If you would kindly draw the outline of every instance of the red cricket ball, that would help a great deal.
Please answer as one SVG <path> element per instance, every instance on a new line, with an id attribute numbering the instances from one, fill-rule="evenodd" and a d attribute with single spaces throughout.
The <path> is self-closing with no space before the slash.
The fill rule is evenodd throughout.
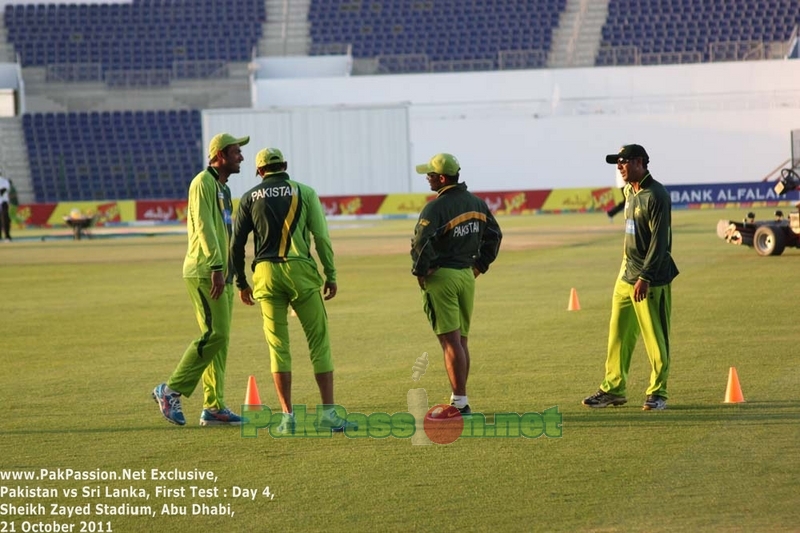
<path id="1" fill-rule="evenodd" d="M 424 430 L 430 440 L 438 444 L 449 444 L 455 441 L 462 434 L 464 423 L 462 416 L 458 409 L 451 405 L 440 404 L 433 407 L 427 412 L 424 421 Z"/>

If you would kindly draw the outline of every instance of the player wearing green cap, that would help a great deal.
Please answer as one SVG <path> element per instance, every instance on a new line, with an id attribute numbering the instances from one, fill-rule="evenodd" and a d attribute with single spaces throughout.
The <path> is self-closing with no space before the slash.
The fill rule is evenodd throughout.
<path id="1" fill-rule="evenodd" d="M 152 394 L 165 418 L 174 424 L 185 425 L 185 418 L 182 411 L 181 396 L 190 397 L 202 377 L 204 397 L 200 425 L 239 425 L 243 420 L 227 408 L 224 401 L 224 384 L 233 297 L 233 274 L 228 253 L 231 230 L 232 201 L 227 182 L 231 174 L 239 173 L 242 158 L 241 147 L 249 143 L 249 137 L 237 138 L 228 134 L 219 134 L 211 139 L 209 146 L 209 166 L 193 178 L 189 188 L 187 211 L 188 248 L 183 267 L 183 275 L 202 335 L 190 344 L 167 382 L 157 386 Z"/>
<path id="2" fill-rule="evenodd" d="M 642 410 L 661 410 L 666 408 L 670 355 L 671 282 L 679 273 L 671 254 L 671 199 L 665 187 L 654 179 L 648 169 L 649 157 L 644 148 L 636 143 L 622 147 L 618 153 L 605 156 L 607 163 L 616 165 L 625 183 L 625 230 L 623 263 L 613 291 L 605 377 L 598 391 L 581 402 L 588 407 L 599 408 L 626 404 L 627 378 L 633 352 L 640 332 L 651 364 L 650 383 Z"/>
<path id="3" fill-rule="evenodd" d="M 323 405 L 317 413 L 318 428 L 329 428 L 334 432 L 358 427 L 336 415 L 334 407 L 334 384 L 327 316 L 323 300 L 330 300 L 337 295 L 336 270 L 327 224 L 320 200 L 313 188 L 292 180 L 287 172 L 288 164 L 278 148 L 266 148 L 257 153 L 256 160 L 257 173 L 263 181 L 242 196 L 235 220 L 231 253 L 241 300 L 248 306 L 260 302 L 264 330 L 269 349 L 274 385 L 284 414 L 276 433 L 289 434 L 295 432 L 291 398 L 292 361 L 289 346 L 289 333 L 287 316 L 289 305 L 295 310 L 307 339 L 313 369 Z M 245 273 L 245 247 L 250 233 L 254 233 L 253 288 L 249 286 Z M 323 282 L 310 249 L 311 235 L 325 278 Z"/>
<path id="4" fill-rule="evenodd" d="M 466 388 L 470 365 L 470 354 L 467 341 L 472 317 L 476 278 L 487 270 L 497 256 L 502 238 L 500 227 L 485 202 L 468 191 L 465 183 L 459 183 L 460 164 L 452 154 L 436 154 L 428 163 L 416 166 L 417 173 L 426 175 L 431 189 L 438 195 L 424 207 L 417 222 L 412 243 L 412 274 L 416 276 L 423 295 L 423 306 L 429 321 L 441 344 L 452 391 L 451 402 L 462 414 L 470 414 Z"/>

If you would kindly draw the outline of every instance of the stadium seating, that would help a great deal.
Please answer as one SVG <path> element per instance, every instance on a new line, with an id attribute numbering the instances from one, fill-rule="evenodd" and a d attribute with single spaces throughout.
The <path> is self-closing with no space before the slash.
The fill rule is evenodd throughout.
<path id="1" fill-rule="evenodd" d="M 201 144 L 202 134 L 200 111 L 171 110 L 167 111 L 48 113 L 27 114 L 23 116 L 23 128 L 27 147 L 36 202 L 94 200 L 186 198 L 189 182 L 202 168 L 204 161 Z"/>
<path id="2" fill-rule="evenodd" d="M 601 46 L 595 65 L 645 63 L 653 62 L 666 63 L 694 61 L 740 60 L 747 58 L 747 43 L 783 42 L 790 38 L 794 26 L 800 22 L 800 9 L 796 0 L 610 0 L 609 14 L 603 29 Z M 637 50 L 635 54 L 625 54 L 624 48 Z"/>
<path id="3" fill-rule="evenodd" d="M 251 48 L 257 44 L 266 15 L 264 0 L 134 0 L 127 4 L 37 4 L 5 5 L 5 19 L 9 41 L 15 45 L 24 66 L 86 65 L 87 77 L 99 67 L 108 85 L 167 84 L 180 72 L 213 73 L 215 60 L 249 60 Z M 349 43 L 356 59 L 379 58 L 377 72 L 437 72 L 544 67 L 553 33 L 568 0 L 310 0 L 309 22 L 312 50 Z M 70 200 L 183 198 L 189 181 L 203 163 L 200 111 L 120 112 L 25 114 L 23 122 L 36 201 Z M 741 59 L 739 50 L 728 59 L 717 43 L 785 42 L 800 19 L 798 0 L 611 0 L 596 65 Z"/>
<path id="4" fill-rule="evenodd" d="M 23 67 L 59 64 L 96 63 L 102 65 L 102 72 L 121 70 L 172 69 L 174 62 L 205 60 L 250 61 L 252 48 L 257 45 L 266 16 L 264 0 L 135 0 L 131 3 L 91 4 L 5 4 L 5 16 L 8 38 L 20 56 Z"/>
<path id="5" fill-rule="evenodd" d="M 365 58 L 408 55 L 418 57 L 424 53 L 430 63 L 426 67 L 417 62 L 393 61 L 397 71 L 432 70 L 454 70 L 450 68 L 436 68 L 435 63 L 449 61 L 464 65 L 464 69 L 469 69 L 469 60 L 498 69 L 500 52 L 511 50 L 541 50 L 541 64 L 532 66 L 543 67 L 550 46 L 552 33 L 566 4 L 566 0 L 542 0 L 521 2 L 517 0 L 387 0 L 364 2 L 348 0 L 311 0 L 309 18 L 312 43 L 321 49 L 330 44 L 343 43 L 351 44 L 353 58 Z"/>

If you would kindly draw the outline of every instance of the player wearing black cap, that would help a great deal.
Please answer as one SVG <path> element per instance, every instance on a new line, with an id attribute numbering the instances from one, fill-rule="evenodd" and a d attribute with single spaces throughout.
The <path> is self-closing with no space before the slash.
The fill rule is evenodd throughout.
<path id="1" fill-rule="evenodd" d="M 606 156 L 606 163 L 617 165 L 625 184 L 625 231 L 623 260 L 619 276 L 613 291 L 605 378 L 597 392 L 583 400 L 584 405 L 597 408 L 626 404 L 626 383 L 632 355 L 638 337 L 641 332 L 652 370 L 643 410 L 658 410 L 666 408 L 668 378 L 670 363 L 670 344 L 671 282 L 679 273 L 671 254 L 672 237 L 671 228 L 671 202 L 669 194 L 662 184 L 655 180 L 648 169 L 649 157 L 645 149 L 636 144 L 622 146 L 618 153 Z"/>

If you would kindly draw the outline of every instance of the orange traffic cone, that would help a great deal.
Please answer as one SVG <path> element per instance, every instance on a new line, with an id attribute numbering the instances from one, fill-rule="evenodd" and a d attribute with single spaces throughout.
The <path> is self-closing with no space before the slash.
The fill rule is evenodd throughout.
<path id="1" fill-rule="evenodd" d="M 567 311 L 576 311 L 581 309 L 578 298 L 577 292 L 575 288 L 571 288 L 570 297 L 568 306 Z"/>
<path id="2" fill-rule="evenodd" d="M 247 406 L 248 410 L 262 410 L 262 405 L 259 393 L 256 384 L 255 378 L 252 374 L 251 376 L 249 376 L 245 399 L 244 402 L 245 406 Z"/>
<path id="3" fill-rule="evenodd" d="M 743 403 L 745 400 L 741 389 L 737 372 L 735 367 L 730 367 L 728 380 L 724 403 Z"/>

